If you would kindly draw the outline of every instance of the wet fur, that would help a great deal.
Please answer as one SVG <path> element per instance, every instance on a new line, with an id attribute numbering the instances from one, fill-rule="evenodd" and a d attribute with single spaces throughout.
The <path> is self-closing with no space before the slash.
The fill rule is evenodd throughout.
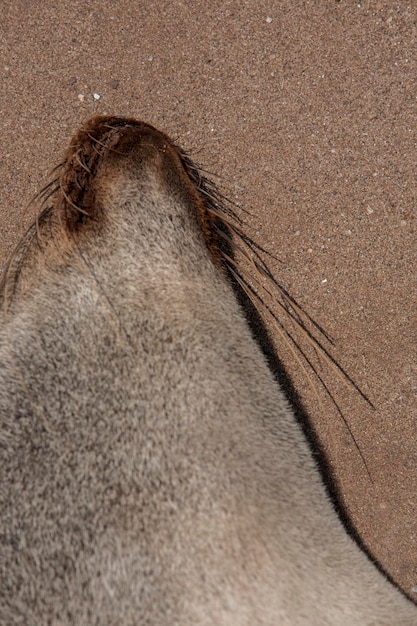
<path id="1" fill-rule="evenodd" d="M 67 152 L 55 182 L 44 191 L 45 208 L 9 263 L 1 289 L 3 320 L 0 333 L 0 534 L 0 623 L 6 625 L 149 626 L 234 625 L 327 626 L 378 625 L 414 626 L 417 622 L 417 608 L 386 580 L 345 532 L 329 500 L 305 437 L 254 339 L 223 266 L 231 233 L 226 229 L 233 216 L 220 216 L 219 198 L 181 151 L 163 134 L 142 123 L 114 118 L 95 118 L 79 131 Z"/>

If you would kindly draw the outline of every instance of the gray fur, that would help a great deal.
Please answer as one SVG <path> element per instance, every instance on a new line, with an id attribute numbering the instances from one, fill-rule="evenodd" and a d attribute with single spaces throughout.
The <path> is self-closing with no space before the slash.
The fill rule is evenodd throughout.
<path id="1" fill-rule="evenodd" d="M 3 287 L 3 319 L 0 336 L 0 624 L 4 626 L 253 626 L 257 625 L 302 626 L 416 626 L 417 608 L 387 581 L 345 532 L 327 496 L 308 445 L 249 328 L 230 285 L 205 243 L 195 211 L 200 202 L 167 138 L 148 128 L 125 126 L 103 152 L 85 191 L 87 211 L 94 209 L 94 216 L 71 225 L 72 214 L 59 191 L 53 208 L 40 220 L 40 241 L 32 228 L 11 263 Z M 133 148 L 119 149 L 118 137 L 131 134 Z M 103 120 L 90 123 L 89 130 L 103 126 Z"/>

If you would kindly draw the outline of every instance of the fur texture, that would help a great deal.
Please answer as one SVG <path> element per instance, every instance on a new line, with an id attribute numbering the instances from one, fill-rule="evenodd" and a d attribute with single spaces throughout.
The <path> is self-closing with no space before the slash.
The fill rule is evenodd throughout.
<path id="1" fill-rule="evenodd" d="M 210 215 L 180 152 L 165 135 L 140 122 L 100 117 L 88 123 L 74 139 L 68 151 L 53 200 L 21 244 L 10 263 L 2 287 L 3 317 L 0 336 L 0 623 L 4 626 L 261 626 L 416 626 L 417 608 L 386 580 L 346 533 L 328 499 L 312 455 L 291 409 L 271 374 L 218 260 L 210 232 Z"/>

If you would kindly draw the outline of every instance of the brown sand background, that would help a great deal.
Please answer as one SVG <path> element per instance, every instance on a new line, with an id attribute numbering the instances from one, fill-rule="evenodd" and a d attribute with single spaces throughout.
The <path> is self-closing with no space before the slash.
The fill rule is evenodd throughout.
<path id="1" fill-rule="evenodd" d="M 273 328 L 275 343 L 324 445 L 350 518 L 367 546 L 396 581 L 410 594 L 417 583 L 416 325 L 416 233 L 417 3 L 404 1 L 300 0 L 176 0 L 140 1 L 74 0 L 70 3 L 28 0 L 1 0 L 0 5 L 0 100 L 1 128 L 0 267 L 33 216 L 24 206 L 45 181 L 45 175 L 60 159 L 70 137 L 82 121 L 95 114 L 116 113 L 144 119 L 171 134 L 206 167 L 222 176 L 222 186 L 231 199 L 253 214 L 249 221 L 258 242 L 280 259 L 268 261 L 275 276 L 336 341 L 334 354 L 375 404 L 374 412 L 352 391 L 335 382 L 332 370 L 326 373 L 369 467 L 372 483 L 344 425 L 320 388 L 321 407 L 303 373 Z"/>

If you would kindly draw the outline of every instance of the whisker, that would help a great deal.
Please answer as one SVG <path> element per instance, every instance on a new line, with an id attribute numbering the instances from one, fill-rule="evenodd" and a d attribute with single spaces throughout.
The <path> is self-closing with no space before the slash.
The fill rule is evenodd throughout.
<path id="1" fill-rule="evenodd" d="M 366 403 L 373 409 L 376 409 L 370 400 L 353 379 L 329 352 L 319 339 L 314 336 L 307 328 L 302 320 L 303 316 L 334 346 L 334 341 L 311 316 L 307 313 L 302 308 L 283 286 L 278 283 L 269 270 L 264 264 L 264 260 L 260 259 L 261 265 L 259 265 L 256 259 L 248 258 L 248 254 L 244 254 L 245 257 L 252 262 L 257 271 L 273 284 L 283 297 L 285 301 L 291 306 L 300 317 L 299 319 L 287 310 L 287 314 L 294 320 L 305 335 L 308 340 L 317 347 L 338 378 L 346 385 L 351 385 L 359 394 Z M 261 281 L 259 281 L 260 286 L 272 297 L 271 292 L 265 288 Z M 278 300 L 277 305 L 283 305 Z M 241 252 L 241 246 L 237 247 Z"/>
<path id="2" fill-rule="evenodd" d="M 116 154 L 124 156 L 124 153 L 115 149 L 115 148 L 110 147 L 105 143 L 99 140 L 89 133 L 87 133 L 87 135 L 94 143 L 99 145 L 104 149 L 107 151 L 112 152 Z M 92 147 L 98 155 L 102 155 L 100 151 L 96 149 L 96 148 L 94 144 Z"/>
<path id="3" fill-rule="evenodd" d="M 285 303 L 275 299 L 272 293 L 263 285 L 261 281 L 250 275 L 249 278 L 255 281 L 257 285 L 267 293 L 274 301 L 284 312 L 297 326 L 304 334 L 314 347 L 317 347 L 324 352 L 326 352 L 325 350 L 318 341 L 308 330 L 300 319 L 286 307 Z M 237 268 L 239 267 L 238 263 L 223 251 L 222 252 L 222 256 L 226 261 L 227 263 L 231 263 Z M 223 236 L 222 232 L 220 231 L 218 236 Z M 238 268 L 241 273 L 243 272 L 242 268 Z"/>
<path id="4" fill-rule="evenodd" d="M 36 194 L 35 195 L 35 199 L 39 198 L 43 198 L 46 193 L 50 191 L 51 187 L 52 187 L 58 183 L 59 179 L 59 177 L 57 177 L 53 179 L 47 184 Z"/>
<path id="5" fill-rule="evenodd" d="M 79 150 L 75 152 L 74 156 L 78 164 L 90 175 L 91 175 L 91 171 L 88 167 L 80 157 L 80 152 Z"/>
<path id="6" fill-rule="evenodd" d="M 302 307 L 298 304 L 294 297 L 290 295 L 288 291 L 279 283 L 272 274 L 268 267 L 260 256 L 255 251 L 254 253 L 261 266 L 259 269 L 269 281 L 271 281 L 280 292 L 286 299 L 296 310 L 300 316 L 307 318 L 310 323 L 332 344 L 334 344 L 334 340 L 330 336 Z"/>
<path id="7" fill-rule="evenodd" d="M 297 346 L 303 357 L 310 367 L 321 384 L 342 421 L 353 441 L 356 449 L 360 457 L 367 472 L 369 478 L 372 483 L 374 482 L 364 455 L 355 436 L 351 427 L 345 417 L 339 405 L 322 377 L 314 366 L 314 365 L 305 352 L 296 342 L 288 331 L 288 334 Z"/>
<path id="8" fill-rule="evenodd" d="M 81 208 L 73 202 L 61 185 L 60 190 L 61 192 L 70 206 L 72 207 L 78 212 L 88 217 L 91 217 L 89 213 Z"/>
<path id="9" fill-rule="evenodd" d="M 253 288 L 243 280 L 239 273 L 231 268 L 228 269 L 254 305 L 253 297 L 255 297 L 262 309 L 269 313 L 278 332 L 290 350 L 303 372 L 310 385 L 311 388 L 320 406 L 322 406 L 322 404 L 316 388 L 313 383 L 311 378 L 299 356 L 293 346 L 291 342 L 288 341 L 289 335 L 283 325 L 273 313 L 269 307 L 262 300 Z"/>
<path id="10" fill-rule="evenodd" d="M 46 189 L 45 188 L 45 192 L 40 199 L 42 200 L 41 205 L 41 207 L 46 204 L 46 203 L 51 197 L 55 195 L 58 190 L 60 189 L 59 184 L 56 184 L 55 186 L 50 189 L 48 193 L 46 193 Z M 55 183 L 58 181 L 53 181 L 51 182 Z"/>
<path id="11" fill-rule="evenodd" d="M 287 329 L 283 325 L 272 310 L 264 302 L 250 285 L 246 283 L 241 275 L 236 271 L 229 267 L 229 270 L 254 305 L 253 296 L 261 306 L 262 310 L 266 311 L 269 315 L 275 327 L 301 368 L 318 402 L 319 406 L 323 409 L 323 405 L 310 376 L 307 371 L 296 350 L 300 353 L 303 358 L 312 370 L 327 394 L 350 435 L 365 468 L 371 482 L 373 481 L 368 465 L 357 440 L 350 426 L 342 412 L 333 395 L 318 372 L 314 365 Z"/>

